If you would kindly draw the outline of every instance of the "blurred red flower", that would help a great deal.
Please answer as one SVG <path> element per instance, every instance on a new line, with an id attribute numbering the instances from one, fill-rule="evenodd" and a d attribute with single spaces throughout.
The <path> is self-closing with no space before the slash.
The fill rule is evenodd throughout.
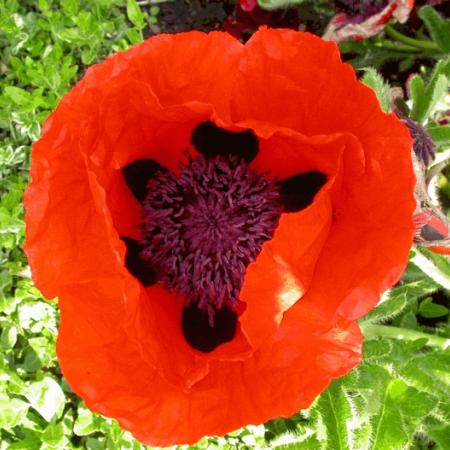
<path id="1" fill-rule="evenodd" d="M 414 233 L 412 218 L 414 179 L 410 155 L 412 142 L 407 129 L 393 114 L 383 114 L 373 92 L 358 81 L 351 67 L 341 62 L 337 46 L 312 35 L 292 31 L 260 29 L 245 46 L 224 32 L 156 36 L 89 69 L 83 79 L 66 95 L 44 125 L 42 138 L 32 147 L 31 183 L 25 194 L 27 237 L 25 248 L 36 284 L 47 298 L 58 296 L 61 315 L 57 352 L 63 374 L 74 391 L 83 398 L 89 408 L 117 420 L 143 442 L 152 445 L 192 443 L 205 435 L 220 435 L 244 425 L 291 414 L 307 406 L 335 378 L 345 374 L 360 361 L 362 337 L 356 320 L 376 305 L 381 292 L 397 281 L 404 269 Z"/>
<path id="2" fill-rule="evenodd" d="M 234 10 L 226 19 L 222 25 L 223 29 L 238 39 L 245 41 L 262 25 L 266 25 L 272 28 L 288 28 L 298 30 L 300 25 L 299 12 L 298 8 L 285 8 L 273 10 L 266 10 L 260 7 L 256 0 L 242 0 L 236 3 Z"/>
<path id="3" fill-rule="evenodd" d="M 380 33 L 388 22 L 393 18 L 401 23 L 405 23 L 414 7 L 414 0 L 341 0 L 336 2 L 341 12 L 334 16 L 330 21 L 324 33 L 323 38 L 329 40 L 333 40 L 339 42 L 351 39 L 358 40 L 362 40 Z"/>

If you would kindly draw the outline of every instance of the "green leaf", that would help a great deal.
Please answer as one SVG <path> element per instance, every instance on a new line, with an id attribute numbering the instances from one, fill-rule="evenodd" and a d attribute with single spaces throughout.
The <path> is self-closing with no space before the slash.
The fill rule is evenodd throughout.
<path id="1" fill-rule="evenodd" d="M 17 341 L 18 332 L 16 327 L 10 323 L 4 323 L 0 324 L 2 329 L 0 336 L 0 348 L 4 350 L 12 349 Z"/>
<path id="2" fill-rule="evenodd" d="M 447 91 L 448 87 L 448 78 L 443 74 L 438 74 L 437 76 L 432 78 L 426 89 L 422 78 L 418 75 L 414 75 L 410 82 L 410 91 L 413 102 L 413 106 L 411 112 L 411 118 L 419 123 L 424 123 L 427 119 L 436 104 Z"/>
<path id="3" fill-rule="evenodd" d="M 27 91 L 23 89 L 13 86 L 6 86 L 4 89 L 6 96 L 10 98 L 12 101 L 18 105 L 26 105 L 30 103 L 32 98 L 30 93 Z"/>
<path id="4" fill-rule="evenodd" d="M 79 1 L 77 0 L 61 0 L 61 5 L 68 15 L 74 16 L 78 13 L 79 7 Z"/>
<path id="5" fill-rule="evenodd" d="M 363 352 L 365 361 L 378 360 L 380 357 L 389 355 L 392 349 L 391 340 L 374 340 L 366 339 L 364 342 Z"/>
<path id="6" fill-rule="evenodd" d="M 390 108 L 390 86 L 383 78 L 375 69 L 370 67 L 365 69 L 364 68 L 365 72 L 361 80 L 363 83 L 374 90 L 380 103 L 381 107 L 384 112 L 389 112 Z"/>
<path id="7" fill-rule="evenodd" d="M 446 450 L 450 449 L 450 424 L 427 424 L 425 430 L 427 435 L 433 439 L 438 446 L 438 449 L 442 450 Z"/>
<path id="8" fill-rule="evenodd" d="M 450 349 L 435 351 L 431 353 L 414 355 L 400 371 L 401 376 L 410 384 L 419 389 L 434 395 L 438 395 L 445 399 L 450 398 L 450 382 L 448 378 L 448 373 L 450 373 Z"/>
<path id="9" fill-rule="evenodd" d="M 421 302 L 419 306 L 419 312 L 422 317 L 429 318 L 435 318 L 444 316 L 449 313 L 449 309 L 442 305 L 433 303 L 433 300 L 430 296 Z"/>
<path id="10" fill-rule="evenodd" d="M 421 269 L 424 273 L 445 289 L 450 290 L 450 259 L 435 253 L 425 248 L 417 249 L 417 250 L 411 260 L 411 262 Z"/>
<path id="11" fill-rule="evenodd" d="M 286 434 L 279 437 L 275 440 L 271 442 L 270 449 L 275 450 L 319 450 L 323 449 L 323 446 L 315 436 L 310 436 L 306 437 L 301 435 L 291 434 Z"/>
<path id="12" fill-rule="evenodd" d="M 388 449 L 393 450 L 405 448 L 411 440 L 413 434 L 416 430 L 417 424 L 421 422 L 422 417 L 430 413 L 435 405 L 435 400 L 429 395 L 409 386 L 401 380 L 391 380 L 387 385 L 384 393 L 384 397 L 381 410 L 375 416 L 372 420 L 374 431 L 373 440 L 371 450 L 384 450 Z"/>
<path id="13" fill-rule="evenodd" d="M 433 126 L 427 127 L 427 131 L 430 135 L 436 145 L 441 146 L 450 145 L 450 125 L 445 125 L 443 126 Z"/>
<path id="14" fill-rule="evenodd" d="M 338 450 L 345 450 L 349 448 L 349 439 L 347 427 L 347 421 L 351 416 L 351 411 L 350 404 L 344 392 L 340 381 L 336 380 L 331 384 L 326 391 L 322 393 L 315 407 L 320 415 L 321 420 L 325 428 L 327 448 Z"/>
<path id="15" fill-rule="evenodd" d="M 21 400 L 14 398 L 10 398 L 6 396 L 0 396 L 0 428 L 9 430 L 21 423 L 24 419 L 27 414 L 29 407 L 27 403 Z"/>
<path id="16" fill-rule="evenodd" d="M 296 4 L 300 4 L 306 1 L 307 0 L 257 0 L 258 4 L 262 9 L 269 10 L 273 10 L 285 8 Z"/>
<path id="17" fill-rule="evenodd" d="M 401 328 L 411 329 L 413 330 L 417 328 L 417 320 L 415 314 L 410 311 L 409 311 L 401 317 L 400 324 Z"/>
<path id="18" fill-rule="evenodd" d="M 142 29 L 144 28 L 145 24 L 145 17 L 136 1 L 137 0 L 127 0 L 127 15 L 129 19 L 137 28 Z"/>
<path id="19" fill-rule="evenodd" d="M 374 323 L 381 323 L 386 321 L 391 320 L 400 314 L 404 310 L 407 305 L 407 292 L 403 290 L 403 291 L 396 293 L 395 291 L 391 291 L 391 292 L 384 301 L 377 305 L 377 307 L 364 317 L 363 321 Z"/>
<path id="20" fill-rule="evenodd" d="M 450 19 L 444 20 L 437 11 L 428 5 L 422 7 L 419 11 L 419 16 L 423 21 L 425 25 L 429 31 L 431 36 L 433 40 L 439 47 L 443 52 L 450 53 Z"/>
<path id="21" fill-rule="evenodd" d="M 23 428 L 21 430 L 21 437 L 24 436 L 23 438 L 18 441 L 13 443 L 8 446 L 8 450 L 40 450 L 42 447 L 41 435 L 40 432 Z"/>
<path id="22" fill-rule="evenodd" d="M 94 432 L 98 427 L 101 421 L 95 415 L 85 408 L 80 407 L 78 410 L 78 415 L 74 423 L 73 429 L 75 434 L 79 436 L 85 436 L 90 434 Z"/>
<path id="23" fill-rule="evenodd" d="M 58 423 L 50 423 L 44 431 L 41 436 L 42 441 L 52 446 L 56 446 L 60 444 L 64 439 L 64 425 L 60 422 Z"/>
<path id="24" fill-rule="evenodd" d="M 58 383 L 50 377 L 46 377 L 41 381 L 37 381 L 30 384 L 27 388 L 24 394 L 32 407 L 49 423 L 54 416 L 59 417 L 63 410 L 65 399 L 64 393 Z"/>
<path id="25" fill-rule="evenodd" d="M 89 450 L 103 450 L 106 448 L 103 442 L 93 438 L 87 438 L 86 443 L 86 449 Z"/>

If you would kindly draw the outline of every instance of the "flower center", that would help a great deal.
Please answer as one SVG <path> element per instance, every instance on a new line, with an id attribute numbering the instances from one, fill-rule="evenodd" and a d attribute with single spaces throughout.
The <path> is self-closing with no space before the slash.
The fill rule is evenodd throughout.
<path id="1" fill-rule="evenodd" d="M 272 237 L 282 211 L 276 183 L 252 171 L 244 160 L 234 155 L 206 158 L 201 155 L 182 167 L 178 177 L 169 172 L 160 172 L 148 183 L 148 193 L 143 205 L 142 241 L 143 249 L 141 256 L 153 267 L 157 268 L 158 278 L 166 287 L 186 296 L 186 304 L 195 303 L 199 309 L 208 314 L 209 322 L 213 326 L 215 313 L 224 307 L 236 310 L 247 267 L 258 255 L 264 242 Z"/>

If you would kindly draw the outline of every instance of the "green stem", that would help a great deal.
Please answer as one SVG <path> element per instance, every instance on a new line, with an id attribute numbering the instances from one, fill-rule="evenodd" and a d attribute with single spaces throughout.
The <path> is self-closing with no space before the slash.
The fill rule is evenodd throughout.
<path id="1" fill-rule="evenodd" d="M 391 25 L 387 25 L 384 30 L 386 34 L 396 40 L 414 48 L 422 50 L 430 50 L 439 52 L 439 47 L 435 43 L 431 41 L 421 40 L 409 37 L 401 33 L 393 27 Z"/>
<path id="2" fill-rule="evenodd" d="M 404 45 L 398 44 L 385 40 L 381 42 L 379 41 L 373 44 L 377 47 L 398 52 L 417 53 L 423 51 L 422 49 L 418 49 L 417 47 L 413 47 L 408 45 Z"/>
<path id="3" fill-rule="evenodd" d="M 426 345 L 439 348 L 444 350 L 450 347 L 450 339 L 445 338 L 429 334 L 414 330 L 402 328 L 383 325 L 379 325 L 366 323 L 362 323 L 361 326 L 363 332 L 366 339 L 383 338 L 391 338 L 411 341 L 425 338 L 429 340 Z"/>

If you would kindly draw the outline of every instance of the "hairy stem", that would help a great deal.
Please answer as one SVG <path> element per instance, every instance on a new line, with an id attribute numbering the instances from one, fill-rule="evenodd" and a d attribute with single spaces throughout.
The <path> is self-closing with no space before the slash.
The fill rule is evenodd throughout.
<path id="1" fill-rule="evenodd" d="M 414 330 L 390 326 L 362 323 L 361 326 L 363 332 L 366 339 L 383 338 L 391 338 L 411 341 L 424 338 L 428 339 L 427 345 L 430 346 L 439 348 L 444 350 L 450 347 L 450 339 L 437 336 Z"/>

